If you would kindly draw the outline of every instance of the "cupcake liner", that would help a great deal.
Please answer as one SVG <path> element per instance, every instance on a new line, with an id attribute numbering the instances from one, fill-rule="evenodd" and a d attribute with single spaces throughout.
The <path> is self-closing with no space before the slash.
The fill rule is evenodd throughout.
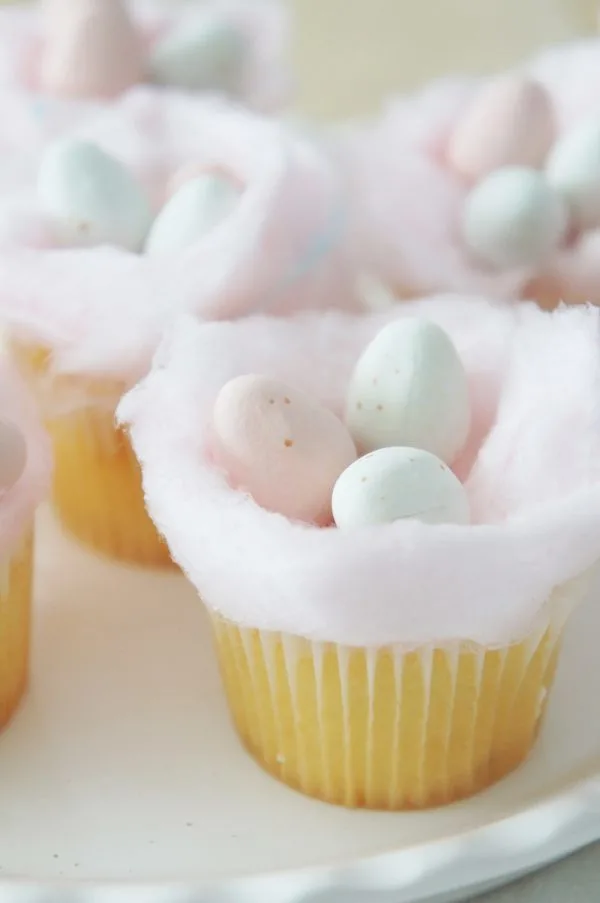
<path id="1" fill-rule="evenodd" d="M 424 645 L 413 649 L 396 646 L 362 648 L 310 641 L 296 636 L 240 627 L 213 614 L 212 619 L 221 672 L 234 723 L 244 745 L 263 768 L 293 788 L 324 801 L 349 807 L 391 810 L 418 809 L 450 803 L 480 791 L 510 773 L 527 757 L 537 736 L 554 677 L 561 637 L 568 612 L 588 585 L 587 575 L 558 591 L 561 600 L 553 600 L 554 615 L 519 643 L 494 649 L 466 642 Z"/>
<path id="2" fill-rule="evenodd" d="M 163 340 L 149 375 L 120 402 L 117 416 L 128 428 L 141 463 L 149 512 L 213 618 L 222 673 L 236 726 L 246 747 L 269 772 L 306 794 L 351 807 L 411 809 L 452 802 L 487 787 L 520 764 L 534 744 L 551 686 L 563 628 L 572 609 L 580 602 L 600 558 L 600 443 L 598 334 L 600 310 L 589 306 L 544 313 L 532 304 L 512 305 L 448 295 L 411 302 L 377 314 L 308 313 L 291 318 L 252 317 L 234 322 L 206 324 L 184 317 Z M 304 390 L 336 413 L 344 410 L 348 382 L 361 350 L 391 321 L 417 315 L 439 324 L 453 340 L 468 375 L 472 420 L 470 435 L 453 467 L 466 488 L 471 512 L 471 525 L 427 524 L 410 518 L 351 530 L 318 528 L 263 508 L 247 492 L 230 483 L 214 456 L 213 412 L 216 396 L 230 380 L 247 373 L 264 373 Z"/>
<path id="3" fill-rule="evenodd" d="M 53 442 L 55 461 L 52 501 L 57 515 L 63 526 L 79 540 L 96 551 L 115 559 L 152 567 L 168 566 L 172 564 L 168 549 L 146 512 L 139 465 L 125 433 L 116 427 L 114 411 L 119 398 L 115 398 L 112 410 L 92 406 L 50 419 L 47 426 Z"/>
<path id="4" fill-rule="evenodd" d="M 5 726 L 13 715 L 22 697 L 27 684 L 29 660 L 33 565 L 33 528 L 27 531 L 13 551 L 8 554 L 0 564 L 0 727 Z"/>
<path id="5" fill-rule="evenodd" d="M 58 375 L 51 372 L 51 353 L 43 347 L 23 344 L 10 340 L 10 353 L 37 397 L 52 441 L 54 456 L 54 471 L 51 497 L 55 511 L 62 525 L 76 538 L 97 552 L 122 561 L 156 567 L 170 566 L 172 562 L 167 548 L 146 512 L 139 465 L 126 433 L 116 425 L 115 411 L 125 387 L 117 381 Z"/>

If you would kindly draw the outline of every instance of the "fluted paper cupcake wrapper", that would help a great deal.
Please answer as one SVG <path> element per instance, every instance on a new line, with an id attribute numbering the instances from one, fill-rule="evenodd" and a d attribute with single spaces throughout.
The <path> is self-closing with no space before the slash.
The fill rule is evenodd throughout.
<path id="1" fill-rule="evenodd" d="M 53 441 L 55 465 L 52 499 L 57 514 L 63 526 L 78 539 L 97 551 L 112 558 L 153 567 L 168 566 L 172 564 L 167 546 L 158 533 L 145 509 L 140 468 L 126 434 L 115 426 L 114 411 L 89 406 L 49 420 L 47 425 Z"/>
<path id="2" fill-rule="evenodd" d="M 10 719 L 18 706 L 27 684 L 29 660 L 33 565 L 33 532 L 31 528 L 25 535 L 16 549 L 0 562 L 0 727 L 4 726 Z"/>
<path id="3" fill-rule="evenodd" d="M 234 723 L 245 746 L 261 765 L 275 777 L 310 796 L 345 806 L 395 810 L 423 808 L 449 803 L 480 791 L 509 773 L 526 758 L 536 738 L 554 676 L 560 642 L 569 608 L 570 593 L 563 587 L 563 598 L 550 618 L 523 641 L 504 648 L 487 649 L 462 642 L 407 650 L 397 646 L 363 649 L 310 641 L 293 636 L 239 627 L 213 614 L 213 624 L 222 676 Z M 581 587 L 573 587 L 573 599 Z"/>
<path id="4" fill-rule="evenodd" d="M 140 467 L 125 432 L 115 425 L 115 411 L 125 387 L 117 381 L 52 374 L 49 365 L 51 352 L 43 347 L 21 343 L 10 338 L 9 346 L 12 357 L 38 398 L 53 445 L 55 467 L 52 494 L 53 505 L 61 523 L 72 535 L 92 549 L 111 558 L 150 567 L 173 566 L 166 542 L 158 534 L 145 508 Z"/>

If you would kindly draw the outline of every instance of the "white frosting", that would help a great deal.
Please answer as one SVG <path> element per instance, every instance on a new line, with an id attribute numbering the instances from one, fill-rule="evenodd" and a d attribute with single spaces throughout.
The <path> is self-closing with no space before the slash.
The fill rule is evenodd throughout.
<path id="1" fill-rule="evenodd" d="M 405 318 L 392 323 L 382 330 L 366 348 L 355 367 L 348 390 L 346 410 L 346 421 L 358 448 L 365 452 L 390 445 L 416 447 L 430 452 L 451 463 L 464 445 L 469 431 L 470 417 L 467 377 L 457 352 L 447 334 L 434 323 L 419 319 Z"/>
<path id="2" fill-rule="evenodd" d="M 231 180 L 217 175 L 206 174 L 186 182 L 180 187 L 163 208 L 155 220 L 147 239 L 145 247 L 146 252 L 154 254 L 172 253 L 191 245 L 212 230 L 228 215 L 233 211 L 239 200 L 240 192 Z"/>
<path id="3" fill-rule="evenodd" d="M 563 201 L 551 188 L 540 172 L 523 167 L 507 167 L 496 170 L 474 188 L 465 200 L 463 215 L 463 234 L 467 246 L 480 260 L 494 267 L 505 268 L 543 263 L 559 247 L 568 226 L 568 215 Z"/>
<path id="4" fill-rule="evenodd" d="M 420 449 L 400 447 L 390 447 L 380 449 L 362 457 L 348 467 L 337 480 L 332 495 L 332 509 L 335 522 L 339 528 L 346 529 L 389 523 L 403 519 L 414 519 L 431 524 L 457 523 L 462 525 L 469 523 L 469 502 L 463 486 L 450 469 L 436 456 Z"/>
<path id="5" fill-rule="evenodd" d="M 546 175 L 550 184 L 566 203 L 574 225 L 580 229 L 594 229 L 600 227 L 600 119 L 596 117 L 585 121 L 566 133 L 553 149 L 547 163 Z"/>
<path id="6" fill-rule="evenodd" d="M 52 146 L 43 158 L 38 177 L 38 190 L 41 207 L 57 240 L 66 246 L 90 246 L 106 244 L 118 246 L 131 251 L 140 250 L 149 228 L 152 217 L 149 202 L 133 178 L 119 162 L 94 144 L 74 139 L 65 139 Z"/>

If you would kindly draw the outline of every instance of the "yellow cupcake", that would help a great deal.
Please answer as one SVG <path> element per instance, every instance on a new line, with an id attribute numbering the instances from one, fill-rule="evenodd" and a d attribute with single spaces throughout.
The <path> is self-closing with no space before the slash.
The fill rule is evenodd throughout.
<path id="1" fill-rule="evenodd" d="M 407 653 L 393 646 L 364 649 L 329 643 L 313 643 L 296 636 L 242 628 L 217 617 L 213 621 L 220 666 L 235 725 L 246 748 L 267 771 L 298 790 L 328 802 L 354 807 L 397 810 L 430 807 L 453 802 L 483 789 L 508 774 L 528 756 L 541 724 L 556 666 L 563 624 L 558 620 L 520 642 L 493 651 L 464 642 L 446 646 L 423 646 Z"/>
<path id="2" fill-rule="evenodd" d="M 119 404 L 118 417 L 127 425 L 141 465 L 149 512 L 161 526 L 173 556 L 190 578 L 211 618 L 226 697 L 241 741 L 257 762 L 276 778 L 312 797 L 345 806 L 393 810 L 416 809 L 450 803 L 486 788 L 519 766 L 535 744 L 551 693 L 564 627 L 585 594 L 600 558 L 600 433 L 596 395 L 600 372 L 597 345 L 600 310 L 574 307 L 546 314 L 534 305 L 506 306 L 473 299 L 436 297 L 407 303 L 394 311 L 361 316 L 313 313 L 287 320 L 266 317 L 206 325 L 185 317 L 160 352 L 160 364 Z M 221 388 L 240 375 L 256 373 L 285 381 L 337 411 L 343 409 L 351 374 L 361 351 L 388 322 L 402 316 L 423 317 L 442 325 L 456 346 L 469 379 L 472 431 L 455 469 L 465 486 L 472 517 L 471 525 L 401 520 L 369 527 L 320 529 L 262 508 L 251 496 L 232 487 L 215 461 L 213 409 Z"/>
<path id="3" fill-rule="evenodd" d="M 8 722 L 18 706 L 27 684 L 28 676 L 33 576 L 34 518 L 36 508 L 48 492 L 50 481 L 50 443 L 39 423 L 35 403 L 16 374 L 4 364 L 0 368 L 0 728 Z"/>
<path id="4" fill-rule="evenodd" d="M 31 529 L 12 551 L 8 552 L 0 564 L 0 727 L 4 726 L 11 718 L 21 699 L 27 684 L 29 659 L 33 566 L 33 536 Z"/>
<path id="5" fill-rule="evenodd" d="M 120 382 L 80 377 L 48 377 L 49 352 L 45 349 L 13 342 L 11 346 L 15 358 L 40 396 L 46 411 L 46 422 L 53 444 L 55 464 L 52 491 L 52 501 L 58 517 L 68 531 L 95 551 L 126 562 L 150 566 L 172 566 L 171 555 L 146 512 L 139 465 L 133 453 L 127 435 L 115 424 L 115 409 L 125 387 Z"/>

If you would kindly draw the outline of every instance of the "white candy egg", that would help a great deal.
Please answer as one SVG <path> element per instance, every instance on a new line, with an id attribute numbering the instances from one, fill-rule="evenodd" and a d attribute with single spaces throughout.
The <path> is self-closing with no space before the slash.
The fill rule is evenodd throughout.
<path id="1" fill-rule="evenodd" d="M 154 81 L 160 84 L 184 88 L 189 90 L 220 91 L 235 95 L 241 94 L 243 71 L 246 54 L 246 42 L 239 30 L 219 18 L 204 16 L 195 23 L 186 22 L 166 35 L 155 47 L 151 59 L 150 68 Z"/>
<path id="2" fill-rule="evenodd" d="M 466 245 L 484 263 L 499 269 L 540 264 L 560 246 L 568 227 L 568 216 L 565 204 L 549 185 L 542 173 L 532 169 L 517 167 L 507 167 L 494 172 L 476 186 L 465 200 L 463 215 L 463 234 Z"/>
<path id="3" fill-rule="evenodd" d="M 347 395 L 346 422 L 358 448 L 365 452 L 388 446 L 409 446 L 424 449 L 451 463 L 466 442 L 470 425 L 470 406 L 467 376 L 457 352 L 448 335 L 436 324 L 420 318 L 399 318 L 381 330 L 361 355 L 351 378 Z"/>
<path id="4" fill-rule="evenodd" d="M 376 450 L 352 463 L 337 480 L 332 493 L 332 510 L 336 525 L 343 530 L 371 525 L 389 523 L 402 519 L 415 519 L 431 524 L 455 523 L 463 525 L 469 522 L 470 516 L 468 499 L 464 488 L 452 471 L 436 456 L 419 449 L 400 447 L 389 447 Z"/>
<path id="5" fill-rule="evenodd" d="M 25 439 L 22 433 L 13 423 L 6 421 L 0 421 L 0 492 L 8 490 L 15 485 L 23 473 L 27 462 L 27 448 Z"/>
<path id="6" fill-rule="evenodd" d="M 232 212 L 239 200 L 240 194 L 239 190 L 233 182 L 223 177 L 207 174 L 184 183 L 166 204 L 154 222 L 146 243 L 145 249 L 147 253 L 156 254 L 174 252 L 192 244 L 215 227 Z"/>
<path id="7" fill-rule="evenodd" d="M 56 239 L 65 245 L 95 245 L 108 244 L 122 247 L 137 252 L 142 246 L 152 220 L 152 214 L 148 200 L 127 170 L 116 160 L 92 143 L 67 139 L 56 144 L 45 154 L 38 176 L 38 193 L 44 213 L 51 223 Z"/>
<path id="8" fill-rule="evenodd" d="M 574 128 L 558 141 L 551 153 L 547 163 L 546 175 L 549 183 L 566 202 L 574 225 L 581 229 L 600 228 L 600 120 L 594 119 Z"/>

